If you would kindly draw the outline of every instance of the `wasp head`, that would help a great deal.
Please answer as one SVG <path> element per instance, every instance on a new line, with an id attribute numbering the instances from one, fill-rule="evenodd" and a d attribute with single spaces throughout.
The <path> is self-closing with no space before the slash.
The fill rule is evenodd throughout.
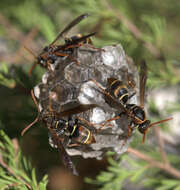
<path id="1" fill-rule="evenodd" d="M 151 122 L 150 120 L 145 120 L 143 123 L 138 126 L 138 129 L 140 133 L 145 134 L 145 133 L 149 127 L 149 126 Z"/>

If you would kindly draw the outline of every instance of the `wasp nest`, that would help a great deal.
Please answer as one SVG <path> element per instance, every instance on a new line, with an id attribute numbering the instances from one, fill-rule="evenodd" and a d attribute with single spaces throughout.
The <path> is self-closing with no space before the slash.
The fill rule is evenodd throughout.
<path id="1" fill-rule="evenodd" d="M 69 58 L 59 58 L 52 66 L 52 70 L 45 73 L 42 78 L 42 82 L 34 88 L 34 93 L 37 99 L 38 99 L 40 111 L 47 110 L 51 106 L 52 109 L 58 113 L 67 112 L 72 109 L 79 109 L 79 105 L 85 105 L 89 104 L 98 105 L 98 106 L 78 114 L 73 114 L 72 117 L 78 116 L 93 124 L 88 128 L 93 134 L 96 142 L 89 145 L 82 145 L 66 149 L 69 155 L 81 155 L 85 158 L 89 157 L 94 158 L 101 159 L 108 150 L 114 151 L 118 154 L 121 154 L 126 151 L 131 138 L 127 138 L 128 127 L 129 121 L 127 115 L 122 115 L 120 119 L 112 121 L 103 127 L 98 132 L 92 129 L 97 129 L 101 126 L 95 124 L 102 124 L 107 120 L 119 114 L 122 110 L 113 108 L 110 104 L 105 101 L 105 96 L 103 92 L 91 79 L 95 80 L 100 84 L 103 89 L 107 89 L 107 78 L 115 78 L 123 81 L 126 86 L 127 84 L 127 71 L 131 80 L 135 83 L 138 76 L 136 68 L 133 62 L 128 58 L 126 56 L 121 45 L 114 46 L 107 46 L 99 49 L 88 47 L 79 47 L 72 57 L 77 60 L 78 64 Z M 132 103 L 137 104 L 137 98 L 135 94 L 129 101 Z M 131 93 L 133 89 L 129 88 L 129 92 Z M 67 119 L 68 115 L 62 117 Z"/>

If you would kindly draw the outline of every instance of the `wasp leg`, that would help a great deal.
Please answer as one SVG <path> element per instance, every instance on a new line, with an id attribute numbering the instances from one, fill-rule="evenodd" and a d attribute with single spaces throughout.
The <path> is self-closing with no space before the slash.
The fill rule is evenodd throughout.
<path id="1" fill-rule="evenodd" d="M 51 75 L 53 76 L 53 71 L 51 67 L 51 65 L 49 61 L 47 61 L 47 65 L 48 69 L 49 70 Z"/>
<path id="2" fill-rule="evenodd" d="M 105 52 L 105 50 L 101 48 L 95 48 L 93 45 L 89 44 L 83 44 L 83 46 L 94 49 L 100 51 Z"/>
<path id="3" fill-rule="evenodd" d="M 103 127 L 106 125 L 102 124 L 92 123 L 80 117 L 77 117 L 77 118 L 88 125 L 88 126 L 96 126 L 101 127 L 98 129 L 97 129 L 94 127 L 93 130 L 95 130 L 96 134 L 99 130 L 99 129 Z M 107 125 L 112 127 L 112 125 L 111 124 Z M 107 121 L 107 123 L 108 123 L 108 122 Z"/>
<path id="4" fill-rule="evenodd" d="M 94 82 L 99 89 L 106 95 L 110 97 L 111 99 L 115 99 L 111 96 L 111 94 L 101 87 L 101 85 L 94 79 L 92 79 L 88 80 Z"/>
<path id="5" fill-rule="evenodd" d="M 75 64 L 79 66 L 80 64 L 79 65 L 78 61 L 68 54 L 63 53 L 55 52 L 55 55 L 65 57 L 67 56 L 68 58 L 75 62 Z"/>
<path id="6" fill-rule="evenodd" d="M 76 48 L 83 46 L 83 44 L 76 44 L 74 45 L 70 45 L 65 48 L 65 50 L 74 48 L 78 47 Z"/>
<path id="7" fill-rule="evenodd" d="M 105 50 L 101 48 L 95 48 L 93 45 L 89 44 L 82 44 L 84 43 L 80 44 L 72 45 L 66 47 L 65 50 L 67 49 L 71 49 L 72 48 L 84 46 L 84 47 L 91 48 L 96 50 L 105 52 Z"/>
<path id="8" fill-rule="evenodd" d="M 82 146 L 80 147 L 84 146 L 84 147 L 89 145 L 91 144 L 89 144 L 78 142 L 75 140 L 71 141 L 74 142 L 72 144 L 68 144 L 67 147 L 69 148 L 78 147 Z"/>
<path id="9" fill-rule="evenodd" d="M 126 79 L 129 86 L 133 89 L 134 93 L 128 97 L 130 98 L 129 99 L 133 97 L 136 93 L 135 85 L 130 78 L 128 72 L 128 70 L 126 70 Z"/>
<path id="10" fill-rule="evenodd" d="M 111 122 L 112 121 L 120 119 L 121 116 L 127 113 L 123 112 L 121 112 L 119 115 L 113 118 L 109 119 L 104 122 L 105 123 L 100 125 L 102 126 L 98 129 L 98 131 L 102 129 L 103 127 L 107 125 L 107 123 Z M 113 127 L 114 126 L 110 124 L 107 126 L 109 126 Z"/>
<path id="11" fill-rule="evenodd" d="M 66 147 L 70 148 L 77 147 L 83 145 L 80 143 L 72 143 L 74 144 L 70 144 Z"/>
<path id="12" fill-rule="evenodd" d="M 102 130 L 103 127 L 107 126 L 108 123 L 115 120 L 119 119 L 121 116 L 116 116 L 116 117 L 109 119 L 104 122 L 104 124 L 101 124 L 100 128 L 96 131 L 99 132 L 101 130 Z M 112 127 L 114 126 L 110 124 L 108 126 Z"/>
<path id="13" fill-rule="evenodd" d="M 128 125 L 128 134 L 125 140 L 124 141 L 122 146 L 124 146 L 126 143 L 129 137 L 131 136 L 133 129 L 131 126 L 131 125 L 132 124 Z"/>

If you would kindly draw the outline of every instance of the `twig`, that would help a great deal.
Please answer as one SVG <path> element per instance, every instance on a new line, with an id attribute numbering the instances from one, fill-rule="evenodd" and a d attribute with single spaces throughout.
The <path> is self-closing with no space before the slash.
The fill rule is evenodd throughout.
<path id="1" fill-rule="evenodd" d="M 142 41 L 144 46 L 150 51 L 152 55 L 158 59 L 163 59 L 163 57 L 160 51 L 154 46 L 153 45 L 152 43 L 148 42 L 143 39 L 143 33 L 129 20 L 119 11 L 121 10 L 116 11 L 116 10 L 112 5 L 110 2 L 110 1 L 105 0 L 105 1 L 107 8 L 111 10 L 115 15 L 118 20 L 119 20 L 129 29 L 136 39 Z"/>
<path id="2" fill-rule="evenodd" d="M 155 129 L 154 127 L 155 133 L 157 137 L 159 147 L 160 153 L 165 164 L 168 165 L 169 165 L 169 160 L 168 160 L 166 152 L 164 150 L 164 141 L 160 133 L 161 129 L 159 127 L 155 127 Z"/>
<path id="3" fill-rule="evenodd" d="M 163 170 L 177 178 L 180 179 L 180 171 L 174 168 L 169 164 L 167 164 L 157 161 L 146 155 L 135 149 L 129 147 L 127 151 L 132 154 L 133 154 L 139 158 L 144 160 L 148 162 L 151 166 L 159 168 Z"/>
<path id="4" fill-rule="evenodd" d="M 12 39 L 19 42 L 19 43 L 23 42 L 24 39 L 26 39 L 26 35 L 24 33 L 20 31 L 9 22 L 7 18 L 0 13 L 0 24 L 3 26 L 7 33 L 8 38 L 11 39 Z M 28 46 L 34 49 L 37 49 L 38 48 L 36 43 L 32 40 L 32 37 L 28 42 Z M 13 61 L 12 60 L 12 57 L 8 56 L 10 55 L 5 56 L 7 55 L 3 56 L 4 57 L 0 59 L 1 60 L 5 60 L 9 62 Z"/>

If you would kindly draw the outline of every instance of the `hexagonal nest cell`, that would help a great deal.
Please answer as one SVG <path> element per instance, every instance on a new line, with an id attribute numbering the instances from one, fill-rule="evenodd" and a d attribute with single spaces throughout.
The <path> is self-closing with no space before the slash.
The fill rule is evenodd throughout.
<path id="1" fill-rule="evenodd" d="M 130 122 L 126 115 L 122 115 L 120 119 L 114 120 L 108 123 L 102 128 L 102 124 L 109 119 L 114 117 L 122 111 L 121 109 L 114 109 L 110 103 L 106 101 L 103 89 L 107 89 L 107 78 L 116 78 L 123 82 L 128 88 L 130 94 L 133 93 L 133 89 L 127 85 L 127 70 L 128 72 L 128 76 L 135 85 L 137 83 L 138 73 L 135 65 L 131 59 L 126 56 L 121 45 L 117 45 L 113 46 L 106 46 L 101 49 L 81 46 L 75 51 L 73 57 L 77 60 L 79 64 L 74 63 L 70 58 L 63 57 L 59 58 L 51 68 L 53 71 L 48 71 L 43 75 L 41 83 L 34 87 L 34 94 L 37 99 L 41 113 L 52 108 L 57 114 L 66 113 L 61 117 L 66 120 L 71 116 L 73 118 L 82 117 L 81 123 L 84 123 L 87 128 L 91 131 L 95 139 L 94 143 L 88 145 L 72 146 L 74 147 L 64 146 L 69 155 L 80 155 L 86 158 L 93 158 L 102 159 L 103 155 L 109 150 L 114 151 L 118 154 L 121 154 L 126 151 L 131 137 L 127 139 L 128 125 Z M 128 101 L 133 104 L 137 104 L 137 96 L 135 95 Z M 86 105 L 95 105 L 88 109 L 81 112 L 81 107 L 86 107 Z M 53 143 L 51 135 L 48 140 L 53 147 Z M 101 87 L 100 89 L 93 80 L 97 81 Z M 101 131 L 97 129 L 101 127 Z"/>

